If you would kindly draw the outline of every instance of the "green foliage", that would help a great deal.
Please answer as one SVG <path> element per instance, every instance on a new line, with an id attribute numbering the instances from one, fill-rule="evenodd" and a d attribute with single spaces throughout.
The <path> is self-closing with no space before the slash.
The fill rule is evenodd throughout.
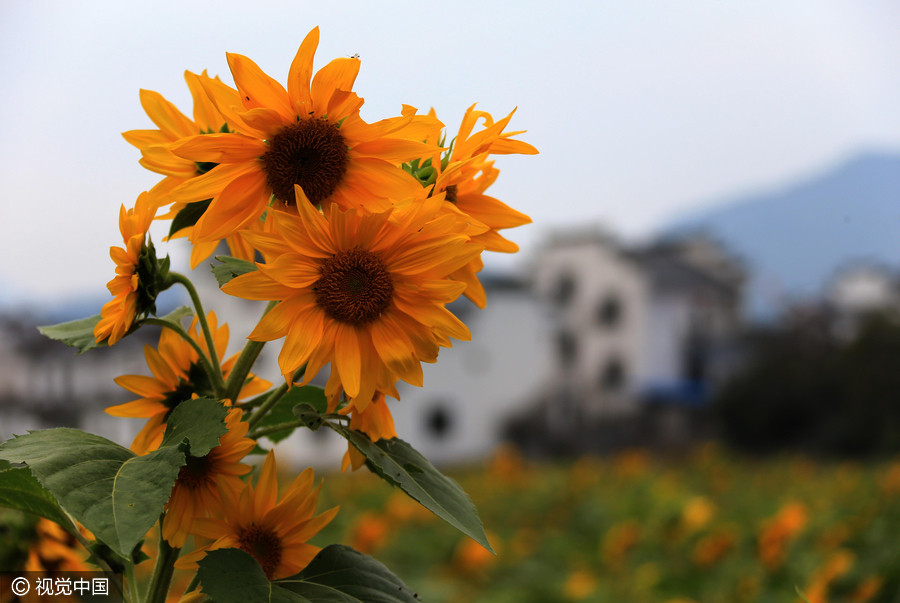
<path id="1" fill-rule="evenodd" d="M 71 531 L 74 529 L 70 519 L 61 508 L 50 492 L 43 488 L 28 468 L 13 468 L 0 472 L 0 506 L 30 513 L 53 521 Z"/>
<path id="2" fill-rule="evenodd" d="M 169 446 L 140 457 L 129 450 L 99 436 L 66 427 L 32 432 L 0 444 L 0 457 L 10 461 L 26 463 L 41 485 L 53 495 L 63 508 L 120 556 L 127 559 L 134 547 L 154 524 L 162 511 L 185 457 L 178 447 Z"/>
<path id="3" fill-rule="evenodd" d="M 28 469 L 11 469 L 0 473 L 0 504 L 39 514 L 67 527 L 70 523 L 56 502 L 121 557 L 128 559 L 135 546 L 155 523 L 168 500 L 172 487 L 185 460 L 185 448 L 197 457 L 207 454 L 226 431 L 224 420 L 227 410 L 220 401 L 200 398 L 183 402 L 170 415 L 161 448 L 144 456 L 136 456 L 133 452 L 99 436 L 65 428 L 37 431 L 0 443 L 0 459 L 28 465 Z M 7 504 L 4 498 L 11 498 L 15 504 Z"/>
<path id="4" fill-rule="evenodd" d="M 327 422 L 328 426 L 340 434 L 365 456 L 367 468 L 392 485 L 398 487 L 433 513 L 492 552 L 492 547 L 488 540 L 475 506 L 460 486 L 456 482 L 440 473 L 429 461 L 404 441 L 398 438 L 380 440 L 375 444 L 364 434 L 338 423 Z M 294 412 L 313 427 L 317 419 L 312 408 L 300 406 Z"/>
<path id="5" fill-rule="evenodd" d="M 51 339 L 60 341 L 68 346 L 76 348 L 79 354 L 98 347 L 106 347 L 106 342 L 96 343 L 93 332 L 102 315 L 98 314 L 93 316 L 85 318 L 52 325 L 41 326 L 37 327 L 41 334 Z"/>
<path id="6" fill-rule="evenodd" d="M 222 549 L 209 552 L 199 563 L 199 574 L 203 592 L 217 603 L 273 602 L 374 603 L 417 603 L 417 596 L 381 563 L 368 556 L 341 545 L 331 545 L 322 550 L 303 571 L 296 575 L 270 583 L 261 568 L 249 554 L 237 549 Z"/>
<path id="7" fill-rule="evenodd" d="M 900 451 L 900 373 L 895 364 L 900 355 L 900 323 L 888 316 L 873 315 L 862 323 L 856 336 L 849 343 L 832 337 L 826 324 L 811 323 L 758 335 L 750 344 L 751 352 L 744 368 L 725 384 L 714 403 L 728 443 L 745 450 L 767 452 L 789 449 L 803 449 L 813 452 L 847 456 L 882 455 Z"/>
<path id="8" fill-rule="evenodd" d="M 212 200 L 208 199 L 186 204 L 174 217 L 169 230 L 168 237 L 172 237 L 184 228 L 194 226 L 196 223 L 205 212 Z"/>
<path id="9" fill-rule="evenodd" d="M 107 347 L 106 342 L 96 342 L 94 336 L 94 329 L 101 318 L 100 313 L 93 316 L 57 324 L 38 327 L 39 332 L 48 338 L 59 341 L 70 347 L 76 348 L 78 354 L 100 347 Z M 182 306 L 159 319 L 178 325 L 184 318 L 193 314 L 192 310 L 188 307 Z M 136 330 L 140 325 L 140 321 L 136 321 L 129 332 Z"/>
<path id="10" fill-rule="evenodd" d="M 308 405 L 317 413 L 325 413 L 327 409 L 327 402 L 323 389 L 316 386 L 294 386 L 280 398 L 276 404 L 255 427 L 255 429 L 264 429 L 292 421 L 295 417 L 293 409 L 300 405 Z M 295 428 L 289 428 L 266 434 L 266 437 L 276 444 L 292 434 Z M 265 399 L 269 394 L 265 394 L 259 397 Z"/>
<path id="11" fill-rule="evenodd" d="M 236 277 L 256 270 L 258 269 L 254 263 L 241 259 L 228 256 L 215 256 L 215 259 L 221 263 L 212 267 L 212 271 L 218 283 L 219 287 L 221 287 Z"/>
<path id="12" fill-rule="evenodd" d="M 211 449 L 218 445 L 219 438 L 226 433 L 225 418 L 228 410 L 220 401 L 207 398 L 196 398 L 179 403 L 167 419 L 166 428 L 161 447 L 186 445 L 184 451 L 194 456 L 204 456 L 209 453 Z"/>

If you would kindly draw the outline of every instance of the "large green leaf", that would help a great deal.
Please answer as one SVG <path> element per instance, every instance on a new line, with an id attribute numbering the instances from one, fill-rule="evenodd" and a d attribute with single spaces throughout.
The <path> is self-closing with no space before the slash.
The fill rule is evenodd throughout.
<path id="1" fill-rule="evenodd" d="M 322 550 L 303 571 L 296 575 L 270 583 L 261 568 L 249 554 L 237 549 L 223 549 L 210 552 L 199 564 L 199 574 L 203 592 L 217 603 L 245 603 L 249 601 L 266 603 L 301 602 L 332 603 L 418 603 L 417 595 L 381 563 L 344 545 L 331 545 Z"/>
<path id="2" fill-rule="evenodd" d="M 300 595 L 272 584 L 268 580 L 265 574 L 253 557 L 241 550 L 235 549 L 222 549 L 208 552 L 206 556 L 198 562 L 199 567 L 198 572 L 203 593 L 216 603 L 309 603 L 308 599 Z"/>
<path id="3" fill-rule="evenodd" d="M 95 327 L 101 318 L 100 314 L 89 317 L 54 325 L 38 326 L 39 332 L 48 338 L 60 341 L 68 346 L 77 348 L 79 354 L 98 347 L 106 347 L 106 342 L 96 343 L 93 332 Z"/>
<path id="4" fill-rule="evenodd" d="M 440 473 L 428 460 L 404 441 L 398 438 L 380 440 L 375 444 L 364 434 L 339 423 L 317 416 L 316 410 L 306 404 L 294 408 L 294 413 L 313 429 L 322 424 L 326 424 L 345 438 L 365 456 L 367 466 L 375 473 L 393 485 L 398 487 L 435 514 L 489 550 L 493 552 L 475 507 L 467 495 L 456 482 Z"/>
<path id="5" fill-rule="evenodd" d="M 218 445 L 219 438 L 226 433 L 225 418 L 228 410 L 223 403 L 217 400 L 206 398 L 198 398 L 182 402 L 175 408 L 167 419 L 165 432 L 161 446 L 178 446 L 185 441 L 189 441 L 189 453 L 193 456 L 205 456 L 210 450 Z"/>
<path id="6" fill-rule="evenodd" d="M 212 266 L 212 271 L 220 287 L 231 281 L 235 277 L 257 270 L 256 265 L 252 262 L 228 256 L 215 256 L 215 259 L 222 263 Z"/>
<path id="7" fill-rule="evenodd" d="M 418 596 L 384 565 L 373 558 L 344 545 L 334 544 L 323 549 L 300 574 L 274 582 L 279 586 L 305 597 L 312 601 L 330 601 L 348 603 L 418 603 Z"/>
<path id="8" fill-rule="evenodd" d="M 26 463 L 35 477 L 59 502 L 64 509 L 118 554 L 126 558 L 156 521 L 169 497 L 172 487 L 185 460 L 184 453 L 176 446 L 167 446 L 139 458 L 133 452 L 99 436 L 66 427 L 33 432 L 0 444 L 0 458 L 15 462 Z"/>
<path id="9" fill-rule="evenodd" d="M 5 507 L 27 512 L 53 521 L 70 530 L 74 529 L 71 521 L 50 492 L 43 488 L 28 468 L 14 468 L 0 472 L 0 507 Z"/>
<path id="10" fill-rule="evenodd" d="M 95 348 L 108 346 L 105 341 L 99 343 L 95 340 L 93 332 L 95 327 L 101 318 L 100 314 L 89 317 L 54 325 L 38 326 L 39 332 L 48 338 L 60 341 L 68 346 L 76 348 L 79 354 Z M 184 317 L 189 316 L 193 313 L 189 307 L 183 306 L 164 316 L 160 319 L 178 324 Z M 130 327 L 129 333 L 140 327 L 140 320 Z"/>
<path id="11" fill-rule="evenodd" d="M 294 386 L 283 396 L 262 420 L 256 425 L 255 429 L 265 428 L 289 422 L 295 419 L 294 408 L 303 404 L 309 405 L 321 414 L 327 411 L 327 401 L 323 389 L 316 386 Z M 267 434 L 266 437 L 273 442 L 277 443 L 288 437 L 295 429 L 291 428 Z"/>

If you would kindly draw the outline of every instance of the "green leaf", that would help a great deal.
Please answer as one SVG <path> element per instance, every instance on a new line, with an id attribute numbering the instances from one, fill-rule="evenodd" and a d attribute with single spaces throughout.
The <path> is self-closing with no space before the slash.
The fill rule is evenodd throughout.
<path id="1" fill-rule="evenodd" d="M 167 501 L 180 469 L 185 462 L 184 453 L 176 446 L 163 447 L 147 455 L 138 457 L 133 452 L 99 436 L 66 427 L 32 432 L 0 444 L 0 457 L 13 462 L 26 463 L 35 477 L 59 502 L 64 509 L 118 554 L 126 558 L 157 520 Z"/>
<path id="2" fill-rule="evenodd" d="M 256 265 L 252 262 L 228 256 L 214 256 L 221 264 L 212 266 L 212 271 L 220 287 L 231 281 L 235 277 L 257 270 Z"/>
<path id="3" fill-rule="evenodd" d="M 182 306 L 165 315 L 158 319 L 183 327 L 182 323 L 183 319 L 187 317 L 193 316 L 194 312 L 189 306 Z"/>
<path id="4" fill-rule="evenodd" d="M 57 324 L 38 327 L 39 332 L 48 338 L 60 341 L 71 347 L 77 348 L 79 354 L 98 347 L 106 347 L 106 342 L 96 343 L 93 332 L 95 327 L 101 318 L 100 314 L 90 317 Z"/>
<path id="5" fill-rule="evenodd" d="M 205 557 L 198 562 L 198 574 L 202 587 L 202 592 L 216 603 L 307 603 L 310 601 L 302 596 L 274 585 L 269 582 L 265 574 L 254 558 L 242 550 L 234 549 L 219 549 L 207 553 Z"/>
<path id="6" fill-rule="evenodd" d="M 300 405 L 308 405 L 320 413 L 327 412 L 327 400 L 322 388 L 315 386 L 294 386 L 283 396 L 262 420 L 257 424 L 256 429 L 269 427 L 295 420 L 294 408 Z M 295 429 L 284 429 L 264 436 L 275 443 L 279 442 L 288 437 Z"/>
<path id="7" fill-rule="evenodd" d="M 319 418 L 344 437 L 365 456 L 367 466 L 375 473 L 393 485 L 398 487 L 435 514 L 489 550 L 494 552 L 487 538 L 475 507 L 467 495 L 456 482 L 440 473 L 429 461 L 404 441 L 398 438 L 380 440 L 375 444 L 365 434 L 338 423 Z M 310 407 L 294 409 L 297 416 L 309 422 L 316 420 Z"/>
<path id="8" fill-rule="evenodd" d="M 313 601 L 328 601 L 352 603 L 418 603 L 418 596 L 386 567 L 376 560 L 347 546 L 335 544 L 324 548 L 309 564 L 305 569 L 295 576 L 276 581 L 273 583 Z"/>
<path id="9" fill-rule="evenodd" d="M 205 200 L 189 203 L 177 213 L 172 222 L 168 236 L 171 237 L 183 229 L 195 225 L 205 212 L 211 202 L 212 199 Z"/>
<path id="10" fill-rule="evenodd" d="M 41 486 L 28 468 L 14 468 L 0 472 L 0 506 L 27 512 L 53 521 L 71 531 L 75 529 L 70 519 L 60 507 L 53 495 Z"/>
<path id="11" fill-rule="evenodd" d="M 198 398 L 181 402 L 172 412 L 166 422 L 166 429 L 161 446 L 177 446 L 185 441 L 189 442 L 189 454 L 199 457 L 208 454 L 210 450 L 218 445 L 220 437 L 226 433 L 225 417 L 228 411 L 222 402 L 208 398 Z"/>
<path id="12" fill-rule="evenodd" d="M 405 584 L 378 561 L 343 545 L 331 545 L 322 550 L 303 571 L 294 576 L 270 582 L 252 556 L 239 549 L 223 549 L 211 551 L 199 563 L 199 575 L 203 592 L 217 603 L 244 603 L 248 601 L 268 603 L 301 602 L 332 603 L 418 603 L 418 598 Z"/>

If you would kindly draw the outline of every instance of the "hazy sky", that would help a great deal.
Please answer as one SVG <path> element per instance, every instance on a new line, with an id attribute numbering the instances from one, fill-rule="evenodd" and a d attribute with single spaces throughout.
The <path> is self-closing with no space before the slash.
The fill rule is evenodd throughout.
<path id="1" fill-rule="evenodd" d="M 900 4 L 890 1 L 826 1 L 569 2 L 550 8 L 550 2 L 278 2 L 251 9 L 248 2 L 59 2 L 6 0 L 0 4 L 0 193 L 2 197 L 0 298 L 49 300 L 104 291 L 114 269 L 107 248 L 118 243 L 117 212 L 159 179 L 138 165 L 139 153 L 121 138 L 120 131 L 151 127 L 138 102 L 139 88 L 157 90 L 190 115 L 191 106 L 182 71 L 207 69 L 231 83 L 224 52 L 244 53 L 282 83 L 299 42 L 314 25 L 322 27 L 316 69 L 334 57 L 360 54 L 363 63 L 355 89 L 366 100 L 362 116 L 371 121 L 398 114 L 402 103 L 435 110 L 452 130 L 470 103 L 499 116 L 519 106 L 511 127 L 529 130 L 522 138 L 538 147 L 542 155 L 501 157 L 495 195 L 532 216 L 535 224 L 510 233 L 523 247 L 523 260 L 550 228 L 597 221 L 627 236 L 643 236 L 679 212 L 740 193 L 761 190 L 821 170 L 861 149 L 900 149 Z M 186 261 L 183 249 L 171 249 L 176 264 Z"/>

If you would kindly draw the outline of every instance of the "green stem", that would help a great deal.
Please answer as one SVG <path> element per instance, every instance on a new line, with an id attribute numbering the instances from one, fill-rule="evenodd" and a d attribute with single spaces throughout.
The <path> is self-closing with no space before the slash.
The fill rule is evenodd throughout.
<path id="1" fill-rule="evenodd" d="M 257 439 L 261 437 L 287 429 L 291 429 L 304 426 L 307 423 L 301 419 L 289 421 L 265 427 L 256 431 L 250 433 L 246 436 L 252 439 Z M 333 413 L 319 415 L 324 419 L 329 419 L 341 423 L 345 423 L 349 420 L 347 416 Z"/>
<path id="2" fill-rule="evenodd" d="M 248 340 L 244 347 L 231 371 L 228 379 L 225 385 L 224 394 L 225 399 L 236 402 L 240 392 L 253 365 L 258 357 L 266 342 L 260 342 Z M 278 302 L 272 301 L 267 306 L 263 314 L 264 317 Z"/>
<path id="3" fill-rule="evenodd" d="M 125 577 L 128 583 L 129 595 L 129 599 L 130 603 L 140 603 L 140 596 L 133 563 L 127 563 L 125 571 Z"/>
<path id="4" fill-rule="evenodd" d="M 255 411 L 250 416 L 247 421 L 250 428 L 256 425 L 277 403 L 286 393 L 288 390 L 288 384 L 285 383 L 274 390 L 271 393 Z"/>
<path id="5" fill-rule="evenodd" d="M 159 522 L 159 548 L 157 561 L 149 587 L 147 599 L 147 603 L 164 603 L 166 599 L 167 594 L 174 570 L 174 564 L 180 554 L 180 549 L 171 547 L 162 534 L 162 527 L 163 517 L 161 514 Z"/>
<path id="6" fill-rule="evenodd" d="M 192 346 L 197 353 L 201 364 L 210 381 L 217 396 L 221 397 L 224 386 L 220 373 L 213 370 L 213 367 L 201 346 L 188 334 L 186 330 L 176 323 L 160 319 L 152 318 L 148 318 L 144 320 L 145 324 L 155 325 L 172 330 L 184 339 L 188 344 Z"/>
<path id="7" fill-rule="evenodd" d="M 174 272 L 170 272 L 169 277 L 171 281 L 183 285 L 188 292 L 194 306 L 199 324 L 203 333 L 207 345 L 209 357 L 217 373 L 217 381 L 222 382 L 223 378 L 221 371 L 221 367 L 212 333 L 209 327 L 205 313 L 199 296 L 192 282 L 185 276 Z"/>

